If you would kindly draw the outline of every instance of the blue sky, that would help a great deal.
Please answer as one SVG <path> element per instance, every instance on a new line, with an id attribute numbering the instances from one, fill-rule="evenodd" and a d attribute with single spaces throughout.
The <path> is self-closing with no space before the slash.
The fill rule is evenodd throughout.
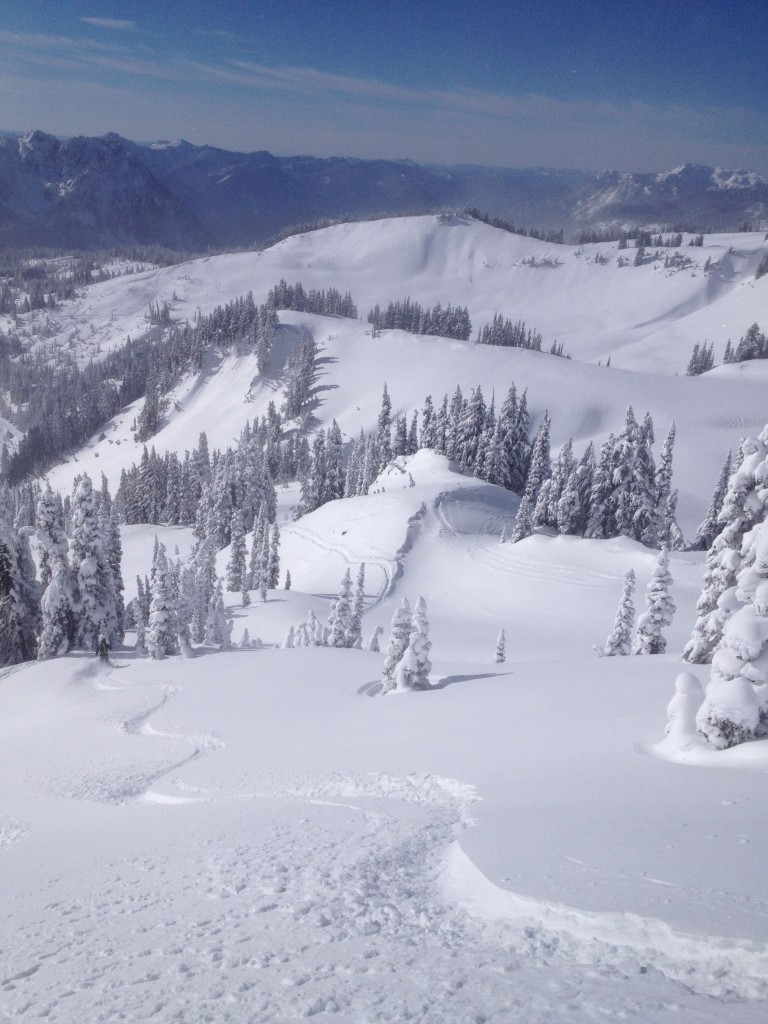
<path id="1" fill-rule="evenodd" d="M 455 0 L 390 0 L 371 3 L 360 0 L 141 0 L 131 3 L 67 0 L 0 0 L 0 129 L 41 129 L 58 135 L 117 133 L 138 141 L 179 138 L 244 151 L 267 149 L 275 153 L 407 158 L 423 162 L 652 170 L 690 161 L 768 171 L 768 77 L 765 58 L 768 12 L 766 1 L 660 0 L 540 0 L 466 3 Z"/>

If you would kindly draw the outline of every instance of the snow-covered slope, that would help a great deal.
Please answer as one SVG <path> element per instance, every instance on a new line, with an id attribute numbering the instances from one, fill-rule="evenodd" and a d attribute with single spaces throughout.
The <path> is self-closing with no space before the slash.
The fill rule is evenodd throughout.
<path id="1" fill-rule="evenodd" d="M 0 682 L 0 887 L 9 894 L 0 942 L 0 1012 L 70 1024 L 84 1020 L 287 1021 L 320 1014 L 339 1022 L 592 1022 L 605 1016 L 654 1024 L 759 1024 L 768 1001 L 768 946 L 763 799 L 768 740 L 717 753 L 693 737 L 686 754 L 658 747 L 701 581 L 702 555 L 673 552 L 675 614 L 666 655 L 598 659 L 591 648 L 609 633 L 625 571 L 635 569 L 638 608 L 657 553 L 624 538 L 597 542 L 539 533 L 515 545 L 499 543 L 516 512 L 517 495 L 462 474 L 446 458 L 425 450 L 387 466 L 366 496 L 337 500 L 292 523 L 297 487 L 278 488 L 282 567 L 294 583 L 245 608 L 229 593 L 235 643 L 246 629 L 265 646 L 149 662 L 128 646 L 103 667 L 82 653 L 5 671 Z M 372 338 L 366 323 L 284 312 L 269 374 L 259 379 L 253 357 L 210 356 L 201 376 L 179 386 L 154 443 L 159 451 L 191 449 L 204 429 L 212 449 L 234 443 L 244 423 L 281 401 L 286 359 L 304 329 L 321 346 L 314 424 L 337 420 L 347 440 L 374 426 L 385 380 L 397 413 L 478 385 L 500 405 L 510 383 L 527 389 L 534 418 L 550 410 L 555 445 L 572 436 L 578 449 L 620 427 L 627 404 L 652 413 L 658 436 L 677 421 L 674 478 L 686 533 L 703 517 L 725 450 L 765 424 L 766 367 L 759 362 L 723 367 L 696 379 L 678 374 L 707 321 L 731 317 L 733 339 L 764 314 L 768 279 L 753 280 L 762 240 L 742 235 L 683 251 L 699 263 L 717 254 L 733 262 L 715 289 L 712 275 L 595 263 L 594 253 L 619 258 L 612 246 L 559 249 L 560 267 L 523 265 L 523 259 L 545 260 L 553 249 L 476 224 L 420 219 L 340 227 L 289 240 L 269 252 L 219 257 L 97 285 L 61 312 L 61 336 L 73 329 L 107 347 L 140 330 L 147 304 L 175 296 L 174 315 L 183 321 L 252 289 L 258 302 L 279 278 L 351 291 L 359 306 L 401 298 L 468 304 L 475 322 L 497 309 L 543 330 L 552 323 L 574 359 L 388 331 Z M 431 691 L 379 697 L 382 655 L 356 650 L 278 649 L 288 629 L 313 614 L 325 619 L 344 570 L 366 565 L 364 636 L 389 623 L 402 599 L 426 598 L 432 643 Z M 131 434 L 139 402 L 49 477 L 66 492 L 77 473 L 106 473 L 113 488 L 142 451 Z M 185 557 L 193 540 L 188 527 L 125 527 L 123 575 L 131 597 L 135 575 L 148 573 L 154 534 Z M 500 628 L 507 634 L 507 663 L 492 660 Z"/>
<path id="2" fill-rule="evenodd" d="M 337 419 L 346 441 L 354 440 L 361 429 L 374 429 L 385 381 L 393 403 L 393 412 L 411 415 L 430 393 L 437 404 L 460 384 L 465 394 L 480 384 L 487 401 L 495 394 L 497 409 L 513 381 L 520 392 L 527 387 L 529 407 L 536 423 L 548 408 L 552 419 L 552 438 L 556 447 L 572 437 L 580 453 L 591 439 L 598 445 L 622 424 L 627 406 L 632 404 L 638 417 L 650 410 L 656 425 L 659 445 L 670 422 L 677 422 L 675 484 L 680 490 L 680 515 L 684 531 L 693 531 L 703 517 L 726 452 L 745 435 L 763 428 L 768 370 L 763 362 L 724 367 L 698 378 L 644 374 L 591 365 L 518 349 L 493 347 L 390 331 L 374 339 L 361 322 L 284 312 L 272 371 L 265 380 L 258 376 L 255 356 L 221 359 L 213 355 L 201 376 L 177 389 L 162 428 L 151 441 L 158 451 L 183 451 L 195 447 L 200 430 L 206 430 L 211 447 L 224 448 L 235 443 L 245 420 L 264 415 L 271 400 L 280 406 L 285 359 L 302 326 L 310 330 L 321 347 L 317 400 L 313 412 L 321 426 Z M 122 469 L 140 460 L 142 446 L 134 441 L 132 427 L 141 401 L 114 420 L 99 439 L 48 475 L 54 487 L 69 491 L 75 474 L 86 471 L 98 480 L 103 471 L 116 489 Z"/>
<path id="3" fill-rule="evenodd" d="M 613 367 L 670 374 L 684 374 L 694 343 L 713 342 L 718 362 L 729 337 L 735 343 L 754 321 L 768 322 L 768 276 L 756 281 L 753 276 L 765 247 L 762 233 L 708 236 L 704 245 L 659 250 L 659 258 L 634 267 L 635 249 L 619 250 L 616 242 L 583 246 L 553 245 L 496 229 L 468 218 L 419 217 L 346 224 L 289 238 L 266 251 L 217 256 L 103 283 L 88 290 L 84 298 L 63 306 L 55 317 L 37 314 L 37 321 L 49 344 L 79 348 L 83 358 L 102 352 L 147 329 L 146 315 L 150 302 L 172 301 L 174 319 L 182 323 L 252 290 L 257 303 L 265 300 L 268 290 L 283 277 L 290 283 L 301 281 L 305 289 L 334 287 L 350 291 L 364 321 L 373 305 L 409 297 L 424 304 L 467 305 L 475 332 L 499 312 L 542 332 L 545 349 L 558 340 L 574 360 L 605 363 L 610 356 Z M 664 255 L 676 255 L 691 261 L 681 269 L 664 268 Z"/>

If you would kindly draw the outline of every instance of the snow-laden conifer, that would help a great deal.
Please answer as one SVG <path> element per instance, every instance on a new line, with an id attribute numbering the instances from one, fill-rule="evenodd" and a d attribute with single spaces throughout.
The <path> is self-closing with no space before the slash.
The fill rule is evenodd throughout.
<path id="1" fill-rule="evenodd" d="M 280 530 L 276 521 L 272 526 L 267 567 L 267 584 L 270 589 L 276 589 L 279 585 L 280 563 L 279 553 L 280 541 Z"/>
<path id="2" fill-rule="evenodd" d="M 506 641 L 504 628 L 499 631 L 496 645 L 494 659 L 494 663 L 501 664 L 505 663 L 506 657 Z"/>
<path id="3" fill-rule="evenodd" d="M 666 547 L 662 547 L 653 573 L 646 589 L 646 610 L 639 617 L 632 649 L 633 654 L 657 654 L 664 653 L 666 649 L 666 639 L 662 631 L 671 625 L 675 610 L 675 606 L 670 593 L 672 579 L 669 569 L 669 557 Z"/>
<path id="4" fill-rule="evenodd" d="M 379 638 L 383 632 L 383 627 L 379 625 L 375 627 L 373 632 L 363 646 L 365 650 L 376 653 L 380 652 Z"/>
<path id="5" fill-rule="evenodd" d="M 672 546 L 672 537 L 677 525 L 674 516 L 676 502 L 673 498 L 672 477 L 672 465 L 674 445 L 676 436 L 676 428 L 674 420 L 670 426 L 661 450 L 656 477 L 657 534 L 654 544 Z"/>
<path id="6" fill-rule="evenodd" d="M 307 629 L 310 642 L 312 646 L 325 646 L 325 638 L 323 625 L 316 615 L 313 610 L 309 610 Z"/>
<path id="7" fill-rule="evenodd" d="M 247 581 L 246 564 L 246 556 L 247 552 L 242 512 L 238 509 L 233 513 L 230 528 L 231 539 L 230 554 L 226 568 L 226 587 L 228 591 L 241 594 Z"/>
<path id="8" fill-rule="evenodd" d="M 719 517 L 728 487 L 728 483 L 731 473 L 731 452 L 729 451 L 724 462 L 705 517 L 698 528 L 693 541 L 690 546 L 691 550 L 704 551 L 710 548 L 721 528 Z"/>
<path id="9" fill-rule="evenodd" d="M 295 630 L 293 626 L 289 626 L 282 644 L 282 649 L 292 649 L 295 645 Z"/>
<path id="10" fill-rule="evenodd" d="M 38 644 L 37 658 L 42 660 L 65 653 L 73 640 L 75 630 L 73 581 L 68 558 L 68 549 L 59 507 L 49 485 L 40 495 L 37 506 L 36 537 L 41 563 L 47 566 L 47 583 L 41 599 L 41 628 Z"/>
<path id="11" fill-rule="evenodd" d="M 528 474 L 523 494 L 515 521 L 511 538 L 512 543 L 517 542 L 530 534 L 533 528 L 534 515 L 540 490 L 551 474 L 550 455 L 550 416 L 546 412 L 534 442 Z"/>
<path id="12" fill-rule="evenodd" d="M 703 586 L 697 605 L 697 618 L 690 638 L 683 653 L 685 659 L 693 663 L 704 663 L 711 660 L 714 650 L 720 642 L 727 618 L 740 606 L 734 595 L 738 572 L 742 564 L 741 550 L 744 537 L 754 524 L 765 518 L 766 506 L 763 498 L 768 480 L 768 425 L 757 438 L 747 438 L 741 444 L 737 464 L 730 477 L 722 508 L 718 520 L 722 527 L 708 551 Z"/>
<path id="13" fill-rule="evenodd" d="M 612 631 L 609 635 L 603 648 L 598 650 L 598 654 L 602 656 L 622 656 L 630 654 L 635 615 L 633 600 L 636 578 L 634 570 L 630 569 L 624 576 L 621 596 L 617 610 Z"/>
<path id="14" fill-rule="evenodd" d="M 157 659 L 178 653 L 176 611 L 175 603 L 171 590 L 169 571 L 164 545 L 159 544 L 152 587 L 152 597 L 149 620 L 146 636 L 146 644 L 150 657 Z"/>
<path id="15" fill-rule="evenodd" d="M 340 591 L 333 608 L 332 615 L 329 619 L 330 634 L 329 639 L 329 646 L 336 647 L 347 647 L 347 635 L 350 628 L 352 611 L 352 586 L 349 568 L 347 568 L 342 579 Z"/>
<path id="16" fill-rule="evenodd" d="M 349 622 L 346 635 L 346 646 L 350 648 L 362 645 L 362 620 L 364 608 L 365 563 L 361 563 L 358 570 L 351 606 Z"/>
<path id="17" fill-rule="evenodd" d="M 135 620 L 136 636 L 135 651 L 138 656 L 146 656 L 148 653 L 146 642 L 146 626 L 143 611 L 140 604 L 136 601 L 135 610 Z"/>
<path id="18" fill-rule="evenodd" d="M 70 543 L 70 558 L 77 591 L 77 619 L 76 642 L 79 646 L 95 651 L 97 647 L 100 633 L 104 632 L 111 646 L 121 641 L 117 635 L 117 618 L 112 576 L 105 553 L 91 480 L 85 473 L 78 484 L 73 501 Z"/>
<path id="19" fill-rule="evenodd" d="M 188 564 L 180 565 L 178 592 L 176 599 L 176 622 L 178 643 L 181 654 L 187 657 L 191 656 L 192 651 L 191 644 L 192 629 L 195 605 L 196 573 L 194 566 Z"/>
<path id="20" fill-rule="evenodd" d="M 426 605 L 423 597 L 419 597 L 415 606 L 412 618 L 412 627 L 407 646 L 394 671 L 394 689 L 398 691 L 411 690 L 425 690 L 430 688 L 429 674 L 432 666 L 429 657 L 431 642 L 429 638 L 429 625 L 426 612 Z"/>
<path id="21" fill-rule="evenodd" d="M 768 519 L 764 519 L 745 535 L 742 551 L 744 564 L 738 574 L 736 585 L 723 595 L 723 600 L 731 606 L 739 605 L 726 619 L 721 640 L 713 655 L 710 681 L 697 719 L 699 730 L 711 744 L 719 748 L 729 747 L 747 740 L 768 725 Z"/>
<path id="22" fill-rule="evenodd" d="M 389 639 L 385 654 L 383 669 L 382 691 L 383 695 L 395 688 L 395 671 L 399 662 L 408 646 L 412 627 L 412 617 L 409 602 L 403 597 L 401 604 L 396 610 L 392 618 Z"/>
<path id="23" fill-rule="evenodd" d="M 231 646 L 230 638 L 233 621 L 227 619 L 223 598 L 222 581 L 218 579 L 216 585 L 215 591 L 209 602 L 205 636 L 205 643 L 219 645 L 222 650 L 227 649 Z"/>

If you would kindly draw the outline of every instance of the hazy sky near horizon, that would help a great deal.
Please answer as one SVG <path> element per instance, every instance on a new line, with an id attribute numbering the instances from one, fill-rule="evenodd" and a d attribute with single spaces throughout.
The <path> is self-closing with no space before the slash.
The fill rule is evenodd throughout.
<path id="1" fill-rule="evenodd" d="M 768 77 L 764 52 L 768 29 L 766 0 L 539 0 L 467 3 L 462 0 L 356 0 L 136 0 L 130 3 L 113 0 L 0 0 L 0 130 L 24 131 L 36 128 L 58 135 L 96 135 L 112 131 L 137 141 L 178 138 L 240 151 L 412 159 L 421 162 L 652 170 L 692 161 L 768 172 Z"/>

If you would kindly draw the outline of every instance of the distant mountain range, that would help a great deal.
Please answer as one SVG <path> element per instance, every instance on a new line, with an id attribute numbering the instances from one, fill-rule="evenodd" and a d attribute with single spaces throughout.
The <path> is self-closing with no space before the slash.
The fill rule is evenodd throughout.
<path id="1" fill-rule="evenodd" d="M 323 219 L 372 217 L 447 208 L 474 207 L 523 227 L 550 230 L 563 229 L 567 237 L 592 228 L 683 226 L 700 230 L 734 230 L 746 223 L 759 230 L 768 228 L 768 181 L 754 173 L 687 164 L 663 173 L 604 172 L 597 175 L 568 170 L 419 165 L 413 162 L 342 158 L 276 157 L 266 152 L 243 154 L 185 142 L 138 144 L 114 135 L 62 139 L 37 131 L 21 136 L 0 132 L 0 245 L 98 248 L 123 243 L 155 244 L 196 251 L 258 244 L 290 226 Z"/>

